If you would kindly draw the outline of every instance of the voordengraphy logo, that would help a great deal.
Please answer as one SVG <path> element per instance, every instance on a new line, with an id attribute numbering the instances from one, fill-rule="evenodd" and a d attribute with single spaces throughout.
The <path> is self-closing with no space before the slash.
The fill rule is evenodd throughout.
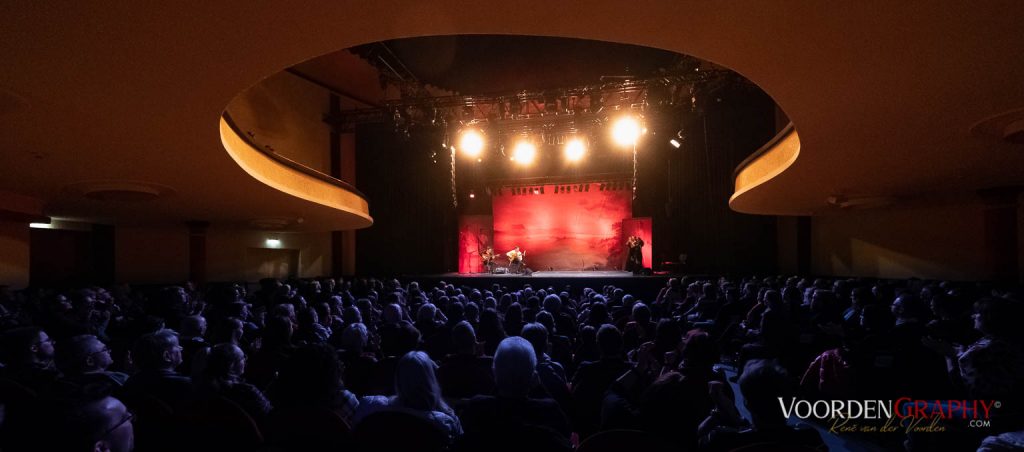
<path id="1" fill-rule="evenodd" d="M 795 417 L 804 420 L 818 420 L 830 422 L 829 433 L 870 432 L 938 432 L 945 431 L 947 427 L 943 421 L 963 421 L 967 427 L 978 428 L 989 427 L 995 410 L 1001 408 L 1001 402 L 994 400 L 924 400 L 902 397 L 895 400 L 820 400 L 814 401 L 791 398 L 787 399 L 780 397 L 778 399 L 782 413 L 786 418 Z"/>

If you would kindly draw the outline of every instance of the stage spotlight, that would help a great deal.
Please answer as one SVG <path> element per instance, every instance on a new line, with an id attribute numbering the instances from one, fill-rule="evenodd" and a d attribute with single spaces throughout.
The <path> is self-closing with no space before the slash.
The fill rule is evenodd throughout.
<path id="1" fill-rule="evenodd" d="M 674 138 L 670 139 L 669 143 L 676 148 L 680 148 L 685 138 L 683 129 L 680 129 L 676 134 Z"/>
<path id="2" fill-rule="evenodd" d="M 578 138 L 572 138 L 565 146 L 564 150 L 566 159 L 571 162 L 581 161 L 586 151 L 586 147 L 582 139 Z"/>
<path id="3" fill-rule="evenodd" d="M 634 146 L 637 142 L 641 133 L 641 127 L 637 119 L 631 116 L 624 116 L 619 119 L 613 124 L 612 135 L 615 142 L 621 146 Z"/>
<path id="4" fill-rule="evenodd" d="M 519 164 L 526 165 L 532 163 L 536 155 L 536 147 L 531 143 L 527 141 L 521 141 L 514 146 L 512 159 Z"/>
<path id="5" fill-rule="evenodd" d="M 540 190 L 536 188 L 533 189 L 533 193 L 534 195 L 538 195 L 540 194 Z"/>
<path id="6" fill-rule="evenodd" d="M 475 194 L 473 190 L 471 189 L 468 196 L 471 199 L 475 199 Z"/>
<path id="7" fill-rule="evenodd" d="M 472 158 L 478 158 L 483 150 L 484 144 L 484 139 L 482 134 L 478 130 L 472 129 L 467 129 L 462 132 L 459 141 L 458 151 Z"/>

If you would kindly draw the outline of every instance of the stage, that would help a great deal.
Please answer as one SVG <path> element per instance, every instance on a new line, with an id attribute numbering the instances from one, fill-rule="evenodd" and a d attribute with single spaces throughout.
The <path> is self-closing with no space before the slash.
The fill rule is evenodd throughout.
<path id="1" fill-rule="evenodd" d="M 477 278 L 481 277 L 485 278 L 489 277 L 506 278 L 524 277 L 529 278 L 631 278 L 636 277 L 632 273 L 624 271 L 599 271 L 537 271 L 528 276 L 524 274 L 502 273 L 451 273 L 440 275 L 433 275 L 454 278 Z"/>
<path id="2" fill-rule="evenodd" d="M 417 281 L 430 287 L 441 281 L 460 287 L 465 286 L 478 289 L 488 289 L 495 284 L 514 290 L 520 289 L 527 284 L 536 289 L 553 287 L 560 291 L 567 288 L 575 295 L 587 287 L 600 291 L 603 286 L 609 284 L 621 288 L 647 302 L 652 301 L 660 289 L 665 286 L 667 280 L 675 275 L 636 276 L 629 272 L 623 271 L 593 270 L 595 271 L 537 271 L 528 276 L 524 274 L 457 273 L 410 276 L 402 277 L 403 282 Z"/>

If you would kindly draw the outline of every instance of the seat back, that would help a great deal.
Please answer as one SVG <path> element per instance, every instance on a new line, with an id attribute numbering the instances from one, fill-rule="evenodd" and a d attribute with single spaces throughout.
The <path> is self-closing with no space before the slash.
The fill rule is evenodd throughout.
<path id="1" fill-rule="evenodd" d="M 345 450 L 351 448 L 352 440 L 350 427 L 344 419 L 335 411 L 325 408 L 299 409 L 275 410 L 270 413 L 265 430 L 267 443 L 276 448 L 289 451 Z"/>
<path id="2" fill-rule="evenodd" d="M 638 450 L 654 452 L 667 452 L 673 450 L 648 433 L 642 431 L 621 429 L 604 431 L 591 436 L 582 442 L 576 452 L 611 452 L 629 450 Z"/>
<path id="3" fill-rule="evenodd" d="M 237 404 L 223 397 L 213 397 L 195 401 L 182 408 L 176 415 L 178 439 L 183 440 L 182 450 L 235 450 L 239 451 L 254 450 L 263 445 L 263 436 L 255 421 Z M 191 442 L 196 437 L 198 444 Z"/>
<path id="4" fill-rule="evenodd" d="M 440 426 L 425 418 L 409 413 L 398 411 L 389 410 L 375 413 L 368 416 L 355 426 L 354 435 L 358 451 L 370 452 L 384 450 L 402 450 L 428 452 L 444 450 L 448 445 L 448 435 Z"/>

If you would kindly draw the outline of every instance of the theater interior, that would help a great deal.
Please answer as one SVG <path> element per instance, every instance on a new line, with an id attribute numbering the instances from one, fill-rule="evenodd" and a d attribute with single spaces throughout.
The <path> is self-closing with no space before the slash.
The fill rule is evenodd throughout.
<path id="1" fill-rule="evenodd" d="M 779 367 L 802 389 L 797 398 L 895 399 L 906 394 L 869 388 L 913 388 L 919 371 L 886 364 L 886 379 L 859 368 L 853 356 L 918 356 L 935 352 L 913 364 L 938 371 L 948 363 L 951 383 L 910 395 L 949 408 L 939 400 L 1007 400 L 989 429 L 949 427 L 943 434 L 901 429 L 898 435 L 829 432 L 829 419 L 814 424 L 823 441 L 798 444 L 811 450 L 933 450 L 943 442 L 969 448 L 1024 443 L 1024 413 L 1014 392 L 982 391 L 965 372 L 990 343 L 1021 344 L 998 319 L 1018 310 L 1024 284 L 1024 4 L 1017 2 L 10 2 L 0 7 L 0 331 L 8 339 L 0 356 L 0 406 L 19 407 L 16 345 L 25 327 L 34 354 L 47 334 L 61 345 L 82 342 L 80 332 L 92 335 L 114 352 L 110 369 L 127 376 L 144 366 L 129 350 L 169 329 L 184 346 L 188 319 L 211 322 L 200 356 L 255 356 L 282 313 L 298 336 L 305 315 L 315 317 L 322 297 L 325 335 L 348 370 L 349 328 L 359 324 L 369 351 L 409 327 L 422 339 L 391 357 L 383 346 L 374 363 L 391 362 L 382 392 L 356 390 L 344 371 L 348 395 L 367 411 L 379 395 L 393 395 L 403 384 L 392 374 L 421 358 L 442 364 L 458 339 L 449 338 L 464 316 L 490 358 L 517 345 L 483 341 L 482 327 L 462 313 L 493 311 L 509 336 L 534 341 L 526 331 L 548 312 L 557 324 L 565 316 L 575 331 L 544 332 L 562 386 L 556 391 L 534 362 L 548 396 L 559 404 L 572 426 L 562 436 L 565 447 L 606 451 L 618 441 L 660 451 L 664 440 L 640 397 L 633 421 L 598 425 L 574 399 L 585 323 L 595 347 L 613 323 L 627 342 L 621 353 L 630 368 L 647 370 L 644 328 L 635 317 L 640 304 L 646 311 L 660 372 L 692 379 L 674 351 L 654 339 L 654 324 L 675 322 L 679 356 L 695 334 L 711 335 L 714 365 L 732 379 L 707 384 L 726 389 L 743 418 L 760 408 L 743 384 Z M 250 418 L 259 440 L 181 415 L 193 431 L 228 438 L 206 444 L 214 450 L 401 447 L 371 429 L 396 424 L 361 422 L 380 413 L 341 415 L 347 437 L 307 436 L 309 444 L 285 439 L 272 378 L 253 388 L 275 408 Z M 460 424 L 436 450 L 471 450 L 500 435 L 466 420 L 486 405 L 454 402 L 445 392 L 441 410 Z M 135 413 L 135 450 L 161 450 L 160 438 L 174 436 L 138 411 L 152 408 L 118 387 L 110 392 Z M 851 372 L 849 391 L 805 390 L 808 368 L 838 359 Z M 758 448 L 757 435 L 736 441 L 700 430 L 671 450 L 787 450 Z M 866 290 L 895 329 L 910 322 L 930 325 L 880 340 L 863 317 Z M 781 339 L 765 333 L 775 297 L 793 313 L 786 318 L 806 334 Z M 90 445 L 132 450 L 116 436 L 126 422 L 87 436 Z M 83 301 L 111 297 L 103 311 L 89 303 L 75 321 L 50 311 L 62 299 L 76 313 Z M 236 319 L 242 325 L 231 349 L 209 335 Z M 1000 383 L 1024 381 L 1024 359 L 1003 365 Z M 444 326 L 434 343 L 419 322 L 425 310 Z M 13 429 L 31 415 L 0 416 L 0 430 Z M 189 307 L 166 311 L 168 287 Z M 204 370 L 170 367 L 198 385 Z M 10 450 L 43 445 L 42 439 L 19 437 Z M 31 407 L 45 406 L 45 392 L 30 385 Z M 557 360 L 555 337 L 565 337 L 572 352 Z M 645 432 L 646 435 L 586 441 L 609 432 Z M 655 371 L 645 395 L 669 378 Z M 546 297 L 561 298 L 565 312 L 551 311 Z M 766 435 L 762 447 L 794 445 Z M 900 345 L 861 353 L 868 342 Z M 832 317 L 815 300 L 833 300 Z M 770 431 L 754 415 L 750 430 Z"/>

